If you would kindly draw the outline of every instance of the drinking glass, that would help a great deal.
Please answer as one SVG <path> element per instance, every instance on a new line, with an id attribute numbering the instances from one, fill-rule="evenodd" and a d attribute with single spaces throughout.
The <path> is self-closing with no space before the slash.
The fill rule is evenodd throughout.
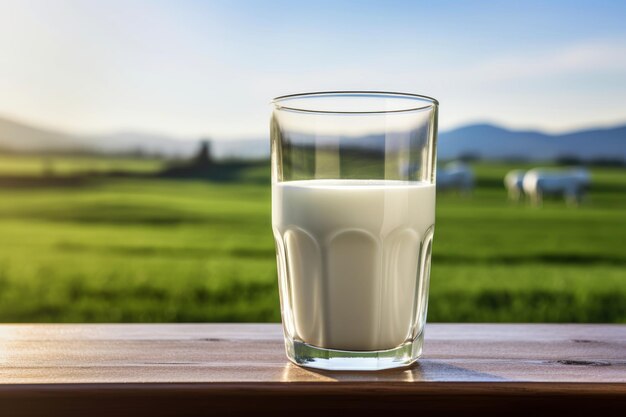
<path id="1" fill-rule="evenodd" d="M 272 101 L 271 134 L 272 196 L 272 224 L 276 247 L 282 319 L 287 357 L 298 365 L 331 370 L 375 370 L 405 366 L 417 360 L 422 350 L 427 307 L 431 251 L 434 227 L 437 118 L 437 100 L 421 95 L 401 93 L 347 91 L 300 94 L 277 97 Z"/>

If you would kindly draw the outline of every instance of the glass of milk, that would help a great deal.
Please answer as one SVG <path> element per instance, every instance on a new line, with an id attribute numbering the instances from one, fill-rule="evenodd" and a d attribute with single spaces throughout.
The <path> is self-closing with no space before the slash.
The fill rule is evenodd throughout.
<path id="1" fill-rule="evenodd" d="M 431 252 L 435 214 L 435 175 L 438 102 L 434 99 L 414 94 L 375 92 L 324 92 L 284 96 L 273 99 L 271 124 L 272 194 L 272 223 L 276 246 L 281 309 L 287 355 L 290 360 L 299 365 L 330 370 L 375 370 L 406 366 L 416 361 L 422 352 L 427 306 Z"/>

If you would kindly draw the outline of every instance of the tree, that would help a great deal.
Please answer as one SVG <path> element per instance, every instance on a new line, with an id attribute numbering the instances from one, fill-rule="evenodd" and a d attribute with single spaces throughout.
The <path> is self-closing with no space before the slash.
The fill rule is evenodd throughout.
<path id="1" fill-rule="evenodd" d="M 211 144 L 210 140 L 205 139 L 201 141 L 201 145 L 198 153 L 195 158 L 195 166 L 208 166 L 212 165 Z"/>

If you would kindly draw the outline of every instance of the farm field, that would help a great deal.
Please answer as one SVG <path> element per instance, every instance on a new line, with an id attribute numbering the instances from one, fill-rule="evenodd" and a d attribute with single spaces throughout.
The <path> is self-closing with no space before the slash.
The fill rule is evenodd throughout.
<path id="1" fill-rule="evenodd" d="M 203 181 L 103 178 L 72 187 L 0 187 L 0 322 L 125 322 L 276 321 L 280 319 L 273 241 L 270 224 L 270 196 L 268 172 L 254 167 L 237 182 L 214 183 Z M 478 185 L 472 196 L 439 193 L 430 290 L 429 320 L 437 322 L 626 322 L 626 170 L 615 168 L 592 169 L 593 187 L 582 207 L 572 209 L 559 200 L 547 201 L 541 209 L 508 203 L 501 179 L 515 165 L 475 163 Z M 41 175 L 36 161 L 10 157 L 0 157 L 0 175 Z M 139 172 L 152 172 L 159 161 L 124 161 Z M 84 172 L 70 161 L 52 163 L 60 173 Z M 119 161 L 102 161 L 103 171 L 119 168 Z"/>
<path id="2" fill-rule="evenodd" d="M 134 173 L 153 173 L 164 167 L 163 160 L 154 158 L 109 157 L 91 156 L 60 156 L 14 155 L 0 154 L 0 176 L 12 176 L 71 175 L 90 173 L 105 173 L 113 171 L 122 171 Z"/>

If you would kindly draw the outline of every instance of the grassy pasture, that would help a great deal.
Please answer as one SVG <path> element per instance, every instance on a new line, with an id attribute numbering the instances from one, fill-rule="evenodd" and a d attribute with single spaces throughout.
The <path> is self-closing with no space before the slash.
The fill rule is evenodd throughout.
<path id="1" fill-rule="evenodd" d="M 0 187 L 0 322 L 166 322 L 189 321 L 279 321 L 279 313 L 273 240 L 270 225 L 270 194 L 267 170 L 256 167 L 243 174 L 239 182 L 219 183 L 157 179 L 100 179 L 72 187 Z M 430 321 L 583 322 L 626 322 L 626 171 L 618 169 L 593 169 L 593 190 L 580 208 L 568 208 L 561 200 L 548 200 L 541 209 L 508 203 L 501 180 L 512 164 L 475 164 L 479 185 L 471 197 L 439 193 L 429 309 Z M 149 173 L 159 168 L 160 160 L 79 160 L 76 165 L 69 159 L 51 163 L 59 176 L 84 171 L 97 165 L 101 171 L 126 169 Z M 41 175 L 43 161 L 5 156 L 0 157 L 0 175 Z"/>

